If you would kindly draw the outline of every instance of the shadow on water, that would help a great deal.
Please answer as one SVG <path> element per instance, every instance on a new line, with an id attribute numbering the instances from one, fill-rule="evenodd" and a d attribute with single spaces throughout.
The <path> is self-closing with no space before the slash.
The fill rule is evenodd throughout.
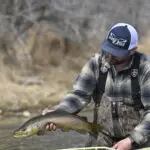
<path id="1" fill-rule="evenodd" d="M 13 131 L 17 129 L 21 124 L 25 122 L 28 118 L 7 117 L 5 118 L 1 118 L 0 121 L 0 150 L 43 150 L 53 150 L 71 147 L 83 147 L 84 145 L 87 141 L 88 134 L 81 134 L 74 131 L 66 132 L 62 132 L 61 130 L 57 129 L 56 131 L 48 132 L 44 135 L 40 136 L 33 136 L 26 138 L 21 139 L 17 139 L 13 137 L 12 136 Z"/>

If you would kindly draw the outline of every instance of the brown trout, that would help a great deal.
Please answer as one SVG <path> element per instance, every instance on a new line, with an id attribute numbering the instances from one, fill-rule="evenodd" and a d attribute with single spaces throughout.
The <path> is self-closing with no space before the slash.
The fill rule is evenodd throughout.
<path id="1" fill-rule="evenodd" d="M 93 134 L 95 134 L 101 130 L 101 129 L 100 125 L 91 123 L 89 122 L 85 119 L 83 119 L 83 117 L 65 112 L 57 111 L 52 111 L 54 112 L 50 112 L 44 115 L 42 115 L 36 116 L 30 119 L 26 122 L 18 129 L 13 133 L 13 135 L 14 137 L 19 138 L 31 136 L 37 134 L 37 135 L 44 134 L 46 130 L 45 128 L 48 123 L 53 123 L 57 126 L 56 127 L 61 129 L 64 131 L 74 130 L 78 132 L 88 133 Z"/>

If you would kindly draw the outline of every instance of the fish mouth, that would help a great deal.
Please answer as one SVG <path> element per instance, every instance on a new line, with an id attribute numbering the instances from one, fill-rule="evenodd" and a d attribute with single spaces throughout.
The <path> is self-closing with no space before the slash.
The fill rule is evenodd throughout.
<path id="1" fill-rule="evenodd" d="M 22 138 L 30 136 L 28 133 L 20 131 L 16 131 L 15 133 L 14 131 L 13 137 L 18 138 Z"/>
<path id="2" fill-rule="evenodd" d="M 18 138 L 22 138 L 31 136 L 37 134 L 39 130 L 35 129 L 29 129 L 25 131 L 18 130 L 20 131 L 15 131 L 13 135 L 13 137 Z"/>

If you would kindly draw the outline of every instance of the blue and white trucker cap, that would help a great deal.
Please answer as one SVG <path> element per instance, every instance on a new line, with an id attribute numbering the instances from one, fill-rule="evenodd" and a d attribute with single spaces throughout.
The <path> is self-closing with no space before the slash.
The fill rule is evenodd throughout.
<path id="1" fill-rule="evenodd" d="M 100 46 L 101 50 L 109 53 L 113 55 L 113 56 L 117 56 L 121 57 L 127 55 L 130 50 L 136 47 L 137 47 L 138 43 L 138 34 L 136 30 L 132 25 L 124 23 L 119 23 L 115 25 L 109 30 L 109 31 L 107 36 L 103 43 Z"/>

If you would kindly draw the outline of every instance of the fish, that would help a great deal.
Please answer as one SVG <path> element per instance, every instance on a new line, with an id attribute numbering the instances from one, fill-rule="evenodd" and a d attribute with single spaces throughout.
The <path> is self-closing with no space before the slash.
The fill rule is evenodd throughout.
<path id="1" fill-rule="evenodd" d="M 63 111 L 53 111 L 43 115 L 39 115 L 32 118 L 27 121 L 16 130 L 13 133 L 13 137 L 17 138 L 21 138 L 28 137 L 34 135 L 44 135 L 45 131 L 46 133 L 46 128 L 45 128 L 48 123 L 52 123 L 56 125 L 56 127 L 61 129 L 66 132 L 72 130 L 76 131 L 80 133 L 88 133 L 92 135 L 97 134 L 101 129 L 100 125 L 98 124 L 94 124 L 90 122 L 88 122 L 88 120 L 78 115 L 73 114 Z"/>

